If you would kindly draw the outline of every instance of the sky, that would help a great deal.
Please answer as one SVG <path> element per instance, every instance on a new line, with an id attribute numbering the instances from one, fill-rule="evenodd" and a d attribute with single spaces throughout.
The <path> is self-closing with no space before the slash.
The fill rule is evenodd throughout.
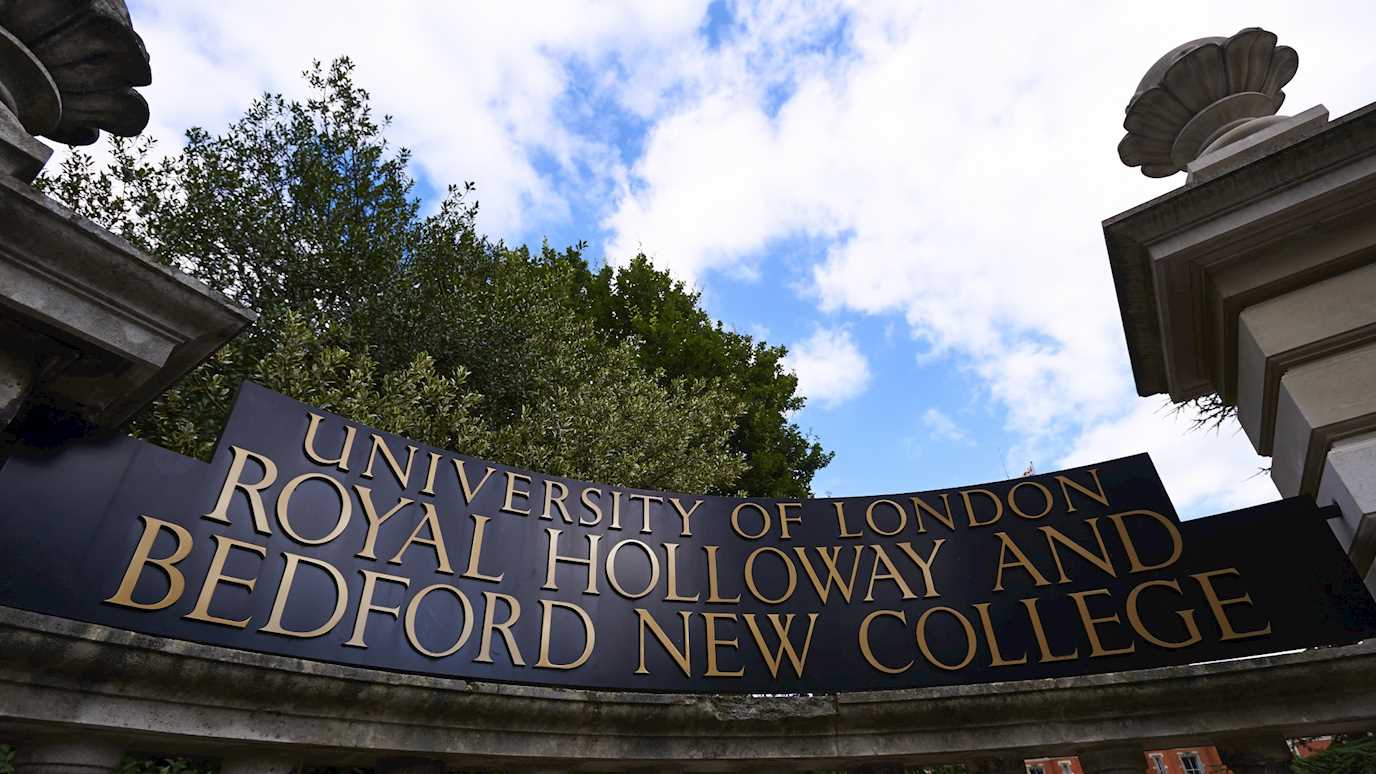
<path id="1" fill-rule="evenodd" d="M 836 456 L 813 482 L 819 497 L 940 489 L 1149 451 L 1179 511 L 1188 518 L 1276 499 L 1265 466 L 1233 422 L 1216 432 L 1196 431 L 1160 397 L 1135 394 L 1100 225 L 1103 219 L 1184 184 L 1184 175 L 1152 181 L 1117 160 L 1123 110 L 1143 73 L 1162 54 L 1187 40 L 1262 25 L 1300 52 L 1300 66 L 1281 113 L 1294 114 L 1321 102 L 1337 117 L 1376 99 L 1376 5 L 1359 2 L 1136 3 L 836 2 L 363 2 L 359 0 L 131 0 L 131 15 L 152 56 L 151 133 L 172 150 L 188 127 L 222 128 L 264 91 L 302 95 L 301 73 L 314 61 L 351 56 L 378 112 L 393 115 L 390 140 L 413 150 L 412 170 L 430 207 L 448 183 L 476 182 L 482 231 L 511 243 L 589 244 L 588 258 L 618 265 L 641 251 L 701 292 L 707 312 L 731 328 L 786 347 L 808 405 L 793 418 Z"/>

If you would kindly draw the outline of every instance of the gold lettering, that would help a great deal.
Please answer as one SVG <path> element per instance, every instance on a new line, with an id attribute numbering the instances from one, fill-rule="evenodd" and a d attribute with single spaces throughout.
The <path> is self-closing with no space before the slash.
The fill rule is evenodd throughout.
<path id="1" fill-rule="evenodd" d="M 285 533 L 294 540 L 305 545 L 320 545 L 328 543 L 340 535 L 346 528 L 351 518 L 352 510 L 352 499 L 342 483 L 327 475 L 318 473 L 306 473 L 291 480 L 284 486 L 277 500 L 276 513 L 279 524 Z M 317 539 L 308 539 L 300 535 L 293 527 L 290 520 L 290 502 L 300 485 L 311 480 L 324 481 L 335 494 L 339 503 L 339 510 L 335 524 L 327 534 Z"/>
<path id="2" fill-rule="evenodd" d="M 976 634 L 970 621 L 958 611 L 952 608 L 944 606 L 934 606 L 924 611 L 916 623 L 916 636 L 919 649 L 927 660 L 934 666 L 947 671 L 957 671 L 969 665 L 974 659 L 976 652 Z M 940 661 L 932 651 L 926 639 L 925 627 L 929 618 L 937 612 L 943 612 L 955 618 L 961 625 L 964 630 L 967 643 L 967 651 L 962 661 L 953 665 Z"/>
<path id="3" fill-rule="evenodd" d="M 1114 524 L 1128 554 L 1131 574 L 1161 569 L 1171 565 L 1179 559 L 1183 550 L 1183 541 L 1177 527 L 1171 520 L 1159 513 L 1148 510 L 1133 510 L 1107 516 Z M 1170 557 L 1161 562 L 1150 565 L 1143 563 L 1125 523 L 1125 517 L 1134 515 L 1149 517 L 1166 528 L 1171 538 L 1173 547 Z"/>
<path id="4" fill-rule="evenodd" d="M 944 513 L 939 512 L 930 505 L 917 496 L 909 497 L 915 509 L 916 522 L 919 534 L 927 531 L 922 517 L 924 512 L 946 526 L 948 530 L 955 531 L 954 517 L 951 512 L 950 497 L 949 493 L 941 493 L 941 498 L 945 511 Z"/>
<path id="5" fill-rule="evenodd" d="M 211 511 L 202 516 L 207 519 L 229 524 L 230 521 L 227 514 L 235 489 L 242 491 L 248 499 L 253 517 L 255 530 L 261 534 L 270 535 L 271 531 L 261 493 L 274 483 L 277 477 L 277 466 L 270 458 L 232 445 L 233 459 L 215 506 Z M 243 480 L 244 471 L 247 461 L 250 457 L 263 468 L 263 476 L 255 483 L 249 484 Z"/>
<path id="6" fill-rule="evenodd" d="M 185 590 L 185 576 L 175 565 L 187 557 L 193 548 L 193 539 L 189 531 L 179 525 L 144 515 L 140 517 L 144 524 L 144 530 L 116 593 L 103 601 L 107 603 L 143 610 L 159 610 L 167 608 L 177 601 Z M 147 603 L 135 601 L 132 596 L 145 567 L 151 564 L 159 569 L 167 576 L 169 588 L 162 598 L 155 602 Z M 160 559 L 155 559 L 150 556 L 159 532 L 164 529 L 173 534 L 177 544 L 170 554 Z"/>
<path id="7" fill-rule="evenodd" d="M 574 524 L 573 520 L 565 505 L 565 500 L 568 495 L 568 488 L 563 483 L 546 478 L 545 483 L 544 509 L 540 518 L 552 521 L 551 508 L 557 507 L 565 524 Z M 552 491 L 557 487 L 559 491 L 559 495 L 555 497 Z"/>
<path id="8" fill-rule="evenodd" d="M 620 595 L 629 599 L 637 599 L 648 595 L 657 585 L 660 575 L 660 568 L 657 556 L 651 547 L 640 541 L 632 539 L 628 539 L 615 543 L 606 556 L 605 569 L 608 580 L 614 591 Z M 626 591 L 619 582 L 615 570 L 615 559 L 620 550 L 628 544 L 637 546 L 641 549 L 649 560 L 650 568 L 650 576 L 646 587 L 638 593 L 633 594 Z M 590 547 L 590 554 L 595 554 L 595 547 Z"/>
<path id="9" fill-rule="evenodd" d="M 251 618 L 234 620 L 212 615 L 209 610 L 215 592 L 221 583 L 239 586 L 252 593 L 256 583 L 256 578 L 247 579 L 226 575 L 224 569 L 230 551 L 236 548 L 256 553 L 261 557 L 266 557 L 267 551 L 266 547 L 229 538 L 215 533 L 212 538 L 216 543 L 216 549 L 196 603 L 192 611 L 184 616 L 185 619 L 217 624 L 233 628 L 246 628 Z"/>
<path id="10" fill-rule="evenodd" d="M 1098 475 L 1097 468 L 1088 470 L 1094 481 L 1095 492 L 1063 475 L 1056 475 L 1055 479 L 1059 484 L 1067 505 L 1067 513 L 1073 513 L 1077 510 L 1067 488 L 1073 489 L 1106 507 L 1110 506 L 1109 501 Z"/>
<path id="11" fill-rule="evenodd" d="M 387 607 L 373 604 L 378 580 L 399 584 L 404 588 L 409 587 L 410 582 L 408 578 L 381 573 L 369 570 L 360 570 L 365 580 L 351 638 L 343 644 L 352 647 L 367 648 L 364 638 L 368 617 L 373 612 L 378 612 L 400 619 L 400 607 Z"/>
<path id="12" fill-rule="evenodd" d="M 965 506 L 969 527 L 979 527 L 991 525 L 998 522 L 1003 514 L 1003 503 L 994 493 L 984 489 L 961 490 L 960 494 Z M 982 495 L 994 504 L 995 508 L 994 514 L 987 521 L 981 521 L 977 519 L 974 503 L 971 498 L 972 494 Z"/>
<path id="13" fill-rule="evenodd" d="M 852 538 L 860 538 L 863 534 L 862 530 L 853 533 L 848 530 L 845 512 L 845 503 L 842 501 L 837 501 L 832 503 L 836 511 L 838 526 L 838 534 L 841 539 Z"/>
<path id="14" fill-rule="evenodd" d="M 860 559 L 864 546 L 857 544 L 853 545 L 854 553 L 848 580 L 844 580 L 835 563 L 843 546 L 813 547 L 821 559 L 827 574 L 827 580 L 823 583 L 807 556 L 806 547 L 796 545 L 794 549 L 822 603 L 826 605 L 833 582 L 846 602 L 850 603 Z"/>
<path id="15" fill-rule="evenodd" d="M 1237 568 L 1225 568 L 1191 575 L 1201 586 L 1221 633 L 1220 641 L 1227 641 L 1245 639 L 1270 635 L 1273 629 L 1269 623 L 1262 629 L 1240 632 L 1236 631 L 1228 617 L 1225 608 L 1230 605 L 1243 604 L 1253 604 L 1249 594 L 1221 600 L 1213 584 L 1213 578 L 1224 575 L 1241 576 Z"/>
<path id="16" fill-rule="evenodd" d="M 1040 652 L 1040 663 L 1049 663 L 1073 660 L 1078 657 L 1078 649 L 1072 651 L 1066 655 L 1056 655 L 1052 653 L 1037 606 L 1038 599 L 1034 598 L 1025 598 L 1020 601 L 1027 608 L 1029 618 Z"/>
<path id="17" fill-rule="evenodd" d="M 539 659 L 534 666 L 540 668 L 567 670 L 575 669 L 585 663 L 593 653 L 596 638 L 593 623 L 586 611 L 576 604 L 561 601 L 540 599 L 543 610 L 542 617 Z M 571 611 L 579 617 L 584 629 L 584 648 L 580 656 L 572 662 L 564 664 L 551 661 L 549 657 L 550 636 L 553 610 L 556 607 Z"/>
<path id="18" fill-rule="evenodd" d="M 581 515 L 578 523 L 581 526 L 595 526 L 600 523 L 603 517 L 603 513 L 599 504 L 589 498 L 590 493 L 595 494 L 599 499 L 601 495 L 601 490 L 594 487 L 587 487 L 580 494 L 580 501 L 588 511 L 595 515 L 592 521 L 586 521 Z"/>
<path id="19" fill-rule="evenodd" d="M 504 577 L 504 571 L 494 576 L 485 574 L 480 570 L 481 552 L 484 544 L 486 527 L 491 518 L 472 513 L 469 514 L 475 523 L 467 566 L 461 576 L 465 578 L 490 582 L 499 583 Z"/>
<path id="20" fill-rule="evenodd" d="M 313 462 L 324 465 L 335 465 L 340 472 L 348 472 L 348 460 L 356 434 L 356 428 L 350 425 L 344 425 L 345 433 L 341 449 L 337 456 L 333 458 L 325 458 L 315 450 L 315 441 L 320 424 L 325 420 L 324 416 L 308 412 L 310 418 L 303 445 L 305 455 Z"/>
<path id="21" fill-rule="evenodd" d="M 635 672 L 637 674 L 650 674 L 646 664 L 645 633 L 647 626 L 668 655 L 673 659 L 686 677 L 691 677 L 691 658 L 690 619 L 692 614 L 688 611 L 679 611 L 682 621 L 682 630 L 683 646 L 681 650 L 676 646 L 647 610 L 636 608 L 639 625 L 639 664 Z"/>
<path id="22" fill-rule="evenodd" d="M 869 630 L 872 623 L 878 617 L 895 617 L 906 626 L 906 617 L 902 611 L 888 610 L 875 610 L 864 618 L 859 628 L 859 644 L 863 656 L 870 665 L 877 670 L 889 674 L 900 674 L 913 667 L 914 661 L 910 660 L 907 664 L 901 667 L 889 667 L 881 663 L 874 654 L 869 639 Z"/>
<path id="23" fill-rule="evenodd" d="M 1191 609 L 1175 611 L 1182 619 L 1190 636 L 1187 640 L 1180 642 L 1170 642 L 1157 637 L 1150 632 L 1142 621 L 1138 607 L 1138 598 L 1142 591 L 1148 588 L 1159 586 L 1173 589 L 1178 595 L 1183 593 L 1178 582 L 1174 580 L 1147 580 L 1132 589 L 1126 600 L 1126 612 L 1130 625 L 1139 635 L 1152 644 L 1169 649 L 1177 649 L 1191 646 L 1201 641 L 1202 637 L 1195 619 L 1195 611 Z"/>
<path id="24" fill-rule="evenodd" d="M 665 602 L 697 602 L 701 595 L 696 593 L 690 598 L 678 595 L 677 578 L 677 555 L 678 544 L 665 542 L 666 558 L 667 591 L 665 598 Z"/>
<path id="25" fill-rule="evenodd" d="M 500 631 L 510 658 L 514 666 L 525 666 L 525 662 L 518 648 L 511 628 L 519 618 L 521 609 L 519 601 L 514 597 L 496 592 L 484 591 L 485 608 L 481 648 L 479 654 L 474 660 L 480 663 L 493 663 L 491 652 L 493 631 Z M 498 599 L 506 603 L 511 613 L 505 621 L 499 624 L 495 623 L 495 606 Z"/>
<path id="26" fill-rule="evenodd" d="M 772 613 L 766 615 L 779 640 L 779 647 L 771 652 L 754 614 L 742 614 L 761 653 L 773 677 L 778 677 L 778 670 L 785 654 L 791 663 L 797 676 L 801 677 L 804 669 L 818 613 L 808 613 L 808 628 L 799 654 L 788 636 L 795 614 L 790 612 L 782 616 Z"/>
<path id="27" fill-rule="evenodd" d="M 699 499 L 695 501 L 692 507 L 685 511 L 682 505 L 678 499 L 671 497 L 669 501 L 676 511 L 682 523 L 681 537 L 691 537 L 691 533 L 690 520 L 695 511 L 702 505 L 703 500 Z"/>
<path id="28" fill-rule="evenodd" d="M 1000 539 L 1000 552 L 995 584 L 993 592 L 1003 591 L 1003 573 L 1005 569 L 1020 568 L 1027 572 L 1032 578 L 1036 587 L 1051 585 L 1015 543 L 1007 533 L 999 531 L 994 534 Z M 1015 559 L 1010 563 L 1006 558 L 1010 552 Z"/>
<path id="29" fill-rule="evenodd" d="M 720 547 L 713 545 L 708 545 L 703 547 L 707 555 L 708 573 L 708 585 L 709 593 L 707 602 L 714 604 L 735 604 L 741 601 L 740 594 L 730 599 L 719 597 L 717 553 Z"/>
<path id="30" fill-rule="evenodd" d="M 981 626 L 988 641 L 991 655 L 991 667 L 998 667 L 1027 664 L 1027 655 L 1012 660 L 1006 659 L 1002 654 L 992 622 L 989 611 L 990 603 L 976 603 L 974 605 L 980 618 Z"/>
<path id="31" fill-rule="evenodd" d="M 1010 509 L 1020 517 L 1031 520 L 1036 520 L 1044 517 L 1051 512 L 1054 507 L 1053 495 L 1045 486 L 1036 481 L 1025 480 L 1016 484 L 1010 489 L 1007 497 Z M 1034 487 L 1041 492 L 1044 502 L 1044 507 L 1039 513 L 1031 514 L 1022 510 L 1017 500 L 1017 493 L 1019 489 L 1026 486 Z"/>
<path id="32" fill-rule="evenodd" d="M 587 566 L 587 582 L 584 593 L 595 595 L 599 593 L 597 589 L 597 566 L 600 535 L 590 534 L 585 536 L 588 542 L 588 557 L 581 557 L 558 554 L 558 540 L 563 531 L 551 528 L 545 528 L 548 535 L 547 568 L 546 580 L 542 588 L 548 590 L 558 590 L 556 579 L 556 563 L 561 561 L 573 564 L 579 564 Z"/>
<path id="33" fill-rule="evenodd" d="M 424 501 L 421 505 L 423 515 L 410 535 L 390 560 L 389 564 L 402 565 L 402 557 L 415 542 L 430 546 L 435 552 L 438 573 L 453 575 L 437 511 L 432 503 Z M 419 536 L 423 527 L 427 529 L 428 537 Z"/>
<path id="34" fill-rule="evenodd" d="M 321 636 L 332 630 L 342 619 L 347 609 L 348 598 L 346 582 L 339 570 L 325 561 L 287 552 L 282 552 L 286 562 L 283 576 L 277 592 L 267 624 L 258 631 L 299 638 L 312 638 Z M 306 631 L 298 631 L 286 629 L 282 621 L 289 596 L 299 566 L 302 562 L 323 569 L 332 579 L 336 594 L 335 608 L 326 622 L 317 628 Z"/>
<path id="35" fill-rule="evenodd" d="M 925 598 L 931 598 L 940 596 L 935 586 L 931 568 L 931 564 L 946 539 L 942 538 L 934 541 L 928 556 L 922 557 L 915 551 L 909 542 L 901 542 L 896 544 L 919 568 L 922 573 L 926 589 Z"/>
<path id="36" fill-rule="evenodd" d="M 786 553 L 779 549 L 772 546 L 763 546 L 753 551 L 748 555 L 745 565 L 745 581 L 750 591 L 757 599 L 766 604 L 780 604 L 788 600 L 796 588 L 797 576 L 796 569 Z M 759 589 L 754 576 L 754 564 L 757 557 L 766 551 L 779 557 L 786 568 L 788 579 L 787 587 L 782 595 L 776 598 L 771 598 L 764 595 Z"/>
<path id="37" fill-rule="evenodd" d="M 1098 517 L 1094 517 L 1084 520 L 1090 527 L 1098 545 L 1099 551 L 1097 555 L 1053 527 L 1043 526 L 1039 528 L 1045 535 L 1059 574 L 1058 584 L 1068 583 L 1070 580 L 1065 571 L 1058 549 L 1058 545 L 1069 549 L 1107 574 L 1111 577 L 1116 577 L 1116 573 L 1102 535 L 1097 525 Z"/>
<path id="38" fill-rule="evenodd" d="M 391 471 L 394 477 L 403 489 L 408 485 L 409 478 L 417 449 L 415 446 L 407 446 L 407 457 L 404 469 L 380 435 L 372 434 L 368 464 L 362 475 L 370 479 L 374 477 L 373 469 L 380 450 L 385 463 Z"/>
<path id="39" fill-rule="evenodd" d="M 508 471 L 505 475 L 507 481 L 504 502 L 500 509 L 505 512 L 524 516 L 528 516 L 531 512 L 529 508 L 523 509 L 517 508 L 513 502 L 515 495 L 526 499 L 529 505 L 530 490 L 521 491 L 516 489 L 516 481 L 520 480 L 528 486 L 533 480 L 528 476 Z"/>
<path id="40" fill-rule="evenodd" d="M 457 458 L 450 458 L 461 486 L 465 504 L 471 504 L 473 499 L 496 471 L 492 466 L 486 467 L 482 478 L 475 487 L 471 486 L 463 461 Z"/>
<path id="41" fill-rule="evenodd" d="M 447 584 L 439 583 L 425 587 L 413 597 L 407 606 L 404 618 L 404 631 L 410 645 L 419 653 L 433 659 L 444 658 L 458 651 L 466 642 L 472 633 L 474 613 L 471 603 L 465 594 L 458 588 Z M 447 591 L 458 600 L 463 610 L 463 625 L 456 641 L 449 647 L 441 651 L 432 651 L 422 645 L 416 632 L 415 621 L 420 604 L 430 593 L 439 590 Z"/>
<path id="42" fill-rule="evenodd" d="M 739 648 L 738 639 L 723 640 L 717 637 L 716 624 L 719 619 L 728 619 L 735 622 L 737 616 L 733 613 L 726 613 L 704 612 L 703 617 L 706 623 L 707 669 L 704 674 L 708 677 L 739 677 L 744 675 L 744 668 L 730 672 L 723 672 L 718 667 L 717 647 Z"/>
<path id="43" fill-rule="evenodd" d="M 1104 617 L 1092 617 L 1088 609 L 1086 598 L 1090 596 L 1111 596 L 1111 592 L 1106 589 L 1094 589 L 1089 591 L 1070 592 L 1069 596 L 1074 600 L 1085 630 L 1091 644 L 1090 658 L 1107 656 L 1124 655 L 1135 652 L 1135 643 L 1130 643 L 1126 648 L 1112 649 L 1106 649 L 1102 644 L 1097 628 L 1100 623 L 1120 623 L 1120 617 L 1116 614 Z"/>
<path id="44" fill-rule="evenodd" d="M 748 540 L 753 540 L 761 538 L 769 532 L 771 525 L 771 517 L 768 511 L 761 505 L 753 502 L 743 501 L 734 508 L 731 515 L 731 525 L 734 531 L 741 537 Z M 750 535 L 740 527 L 739 517 L 741 510 L 747 507 L 753 509 L 759 513 L 762 519 L 762 524 L 759 532 Z"/>
<path id="45" fill-rule="evenodd" d="M 436 493 L 435 488 L 437 475 L 443 455 L 440 452 L 428 452 L 428 460 L 426 482 L 421 491 L 422 494 L 433 495 Z"/>
<path id="46" fill-rule="evenodd" d="M 359 558 L 376 560 L 375 547 L 380 527 L 403 508 L 415 501 L 404 497 L 394 506 L 379 518 L 372 496 L 372 489 L 357 484 L 353 487 L 359 496 L 368 524 L 363 548 L 355 555 Z"/>
<path id="47" fill-rule="evenodd" d="M 874 551 L 875 558 L 866 595 L 863 601 L 868 602 L 874 601 L 873 592 L 876 581 L 881 579 L 893 581 L 899 588 L 903 599 L 913 599 L 917 596 L 911 589 L 899 572 L 882 545 L 872 543 L 869 547 Z M 886 570 L 881 574 L 879 568 L 882 563 Z"/>
<path id="48" fill-rule="evenodd" d="M 790 524 L 801 524 L 801 515 L 791 515 L 791 509 L 802 509 L 802 503 L 796 502 L 781 502 L 776 504 L 781 528 L 781 537 L 784 539 L 791 539 L 790 528 Z"/>
<path id="49" fill-rule="evenodd" d="M 663 504 L 663 498 L 656 496 L 637 494 L 632 494 L 627 497 L 632 500 L 640 499 L 642 504 L 642 522 L 641 533 L 652 533 L 650 521 L 651 512 L 650 505 L 651 501 Z"/>
<path id="50" fill-rule="evenodd" d="M 879 499 L 871 502 L 867 508 L 865 516 L 869 528 L 878 535 L 889 537 L 899 534 L 906 527 L 907 519 L 907 513 L 899 503 L 888 499 Z M 889 505 L 899 516 L 898 524 L 891 530 L 887 531 L 880 529 L 875 520 L 875 507 L 881 504 Z"/>

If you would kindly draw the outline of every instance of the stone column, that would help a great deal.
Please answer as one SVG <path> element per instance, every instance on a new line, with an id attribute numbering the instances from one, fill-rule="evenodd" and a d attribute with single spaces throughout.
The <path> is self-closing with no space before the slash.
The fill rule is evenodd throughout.
<path id="1" fill-rule="evenodd" d="M 1285 741 L 1277 737 L 1230 738 L 1220 742 L 1216 745 L 1222 761 L 1233 774 L 1290 774 L 1293 755 Z"/>
<path id="2" fill-rule="evenodd" d="M 124 754 L 122 748 L 106 740 L 95 738 L 83 738 L 74 734 L 70 736 L 41 738 L 25 741 L 17 747 L 15 761 L 15 774 L 107 774 L 115 770 Z"/>
<path id="3" fill-rule="evenodd" d="M 264 752 L 262 753 L 247 753 L 223 756 L 221 760 L 220 774 L 289 774 L 298 768 L 298 761 L 290 757 Z"/>
<path id="4" fill-rule="evenodd" d="M 446 766 L 442 761 L 417 757 L 393 757 L 380 760 L 374 766 L 375 774 L 445 774 Z"/>
<path id="5" fill-rule="evenodd" d="M 1144 774 L 1147 764 L 1146 757 L 1140 745 L 1076 751 L 1085 774 Z"/>

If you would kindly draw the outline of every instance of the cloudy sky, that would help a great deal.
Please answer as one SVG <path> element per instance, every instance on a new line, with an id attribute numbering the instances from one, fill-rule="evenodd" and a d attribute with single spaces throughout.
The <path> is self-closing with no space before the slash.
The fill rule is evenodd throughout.
<path id="1" fill-rule="evenodd" d="M 379 111 L 395 116 L 392 140 L 414 150 L 414 172 L 427 196 L 453 182 L 477 182 L 484 231 L 513 243 L 588 241 L 594 261 L 620 262 L 642 250 L 703 292 L 708 311 L 731 327 L 787 346 L 809 405 L 795 419 L 837 455 L 814 483 L 819 494 L 850 495 L 942 487 L 1018 475 L 1031 461 L 1039 471 L 1149 450 L 1182 514 L 1200 515 L 1276 498 L 1259 459 L 1235 427 L 1195 434 L 1157 398 L 1135 396 L 1102 239 L 1100 220 L 1183 184 L 1183 176 L 1151 181 L 1117 161 L 1123 107 L 1149 64 L 1184 40 L 1263 25 L 1301 53 L 1284 112 L 1295 113 L 1322 101 L 1336 116 L 1376 99 L 1376 7 L 1365 3 L 886 3 L 556 2 L 546 4 L 316 0 L 132 0 L 132 15 L 153 57 L 152 133 L 174 148 L 187 126 L 223 127 L 264 90 L 296 95 L 310 61 L 351 55 Z"/>

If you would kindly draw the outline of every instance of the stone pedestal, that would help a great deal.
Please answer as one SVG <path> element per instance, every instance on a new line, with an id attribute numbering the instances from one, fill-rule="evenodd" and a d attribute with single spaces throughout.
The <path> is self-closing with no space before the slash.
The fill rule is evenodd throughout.
<path id="1" fill-rule="evenodd" d="M 24 741 L 17 749 L 15 760 L 15 774 L 107 774 L 114 771 L 122 758 L 123 751 L 117 746 L 101 739 L 75 733 L 69 736 L 44 738 Z"/>
<path id="2" fill-rule="evenodd" d="M 1271 475 L 1282 496 L 1308 495 L 1323 505 L 1337 503 L 1344 517 L 1332 525 L 1360 574 L 1367 574 L 1376 555 L 1376 450 L 1370 443 L 1376 436 L 1376 104 L 1329 122 L 1318 109 L 1278 124 L 1256 144 L 1195 169 L 1187 186 L 1105 221 L 1104 228 L 1135 379 L 1141 396 L 1165 393 L 1178 402 L 1211 395 L 1236 408 L 1241 425 L 1259 454 L 1272 457 Z"/>

